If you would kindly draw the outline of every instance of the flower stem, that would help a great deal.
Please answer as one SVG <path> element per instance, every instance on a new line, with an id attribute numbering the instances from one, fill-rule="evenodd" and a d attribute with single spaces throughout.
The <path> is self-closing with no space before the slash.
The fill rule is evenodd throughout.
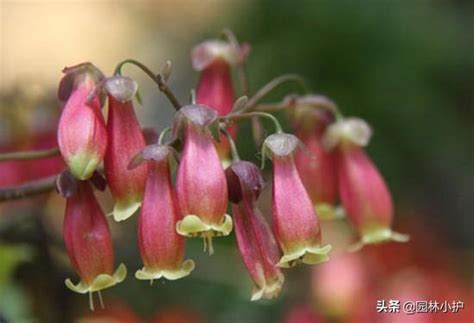
<path id="1" fill-rule="evenodd" d="M 232 137 L 226 128 L 220 127 L 220 131 L 225 135 L 229 142 L 231 151 L 232 157 L 233 162 L 240 161 L 240 157 L 234 141 Z"/>
<path id="2" fill-rule="evenodd" d="M 343 119 L 343 115 L 336 104 L 331 100 L 323 96 L 319 95 L 312 95 L 314 98 L 319 97 L 320 101 L 319 103 L 313 103 L 314 107 L 318 109 L 323 109 L 333 113 L 336 119 L 339 120 Z M 294 107 L 296 104 L 294 103 L 281 102 L 277 103 L 273 103 L 259 104 L 254 107 L 254 111 L 271 112 L 275 112 Z"/>
<path id="3" fill-rule="evenodd" d="M 281 126 L 277 118 L 274 116 L 268 113 L 256 111 L 251 112 L 231 114 L 224 117 L 220 117 L 224 120 L 237 120 L 246 119 L 254 117 L 263 117 L 271 120 L 273 123 L 275 127 L 275 132 L 278 133 L 282 133 L 283 131 Z"/>
<path id="4" fill-rule="evenodd" d="M 255 107 L 261 99 L 262 99 L 278 86 L 287 82 L 293 81 L 298 83 L 303 88 L 306 93 L 307 89 L 304 80 L 301 76 L 294 74 L 287 74 L 275 78 L 265 85 L 251 98 L 249 100 L 246 107 L 241 111 L 249 110 Z"/>
<path id="5" fill-rule="evenodd" d="M 132 59 L 128 59 L 121 62 L 117 65 L 115 69 L 114 74 L 121 75 L 121 69 L 123 65 L 127 63 L 135 65 L 148 75 L 158 86 L 159 90 L 164 93 L 170 102 L 177 111 L 181 108 L 181 106 L 175 95 L 172 92 L 163 80 L 162 75 L 153 73 L 147 66 L 140 62 L 136 60 Z"/>
<path id="6" fill-rule="evenodd" d="M 162 145 L 163 141 L 165 137 L 172 129 L 171 127 L 167 127 L 165 128 L 161 131 L 161 132 L 159 136 L 158 143 L 160 145 Z"/>
<path id="7" fill-rule="evenodd" d="M 54 175 L 49 177 L 48 177 L 26 183 L 15 186 L 9 187 L 0 188 L 0 202 L 8 200 L 12 200 L 24 198 L 48 192 L 52 191 L 55 187 L 56 179 L 58 175 Z"/>
<path id="8" fill-rule="evenodd" d="M 54 148 L 44 150 L 26 151 L 18 151 L 14 152 L 2 153 L 0 155 L 0 162 L 4 161 L 21 160 L 28 160 L 44 158 L 50 157 L 54 156 L 59 155 L 59 151 L 58 147 L 54 147 Z"/>
<path id="9" fill-rule="evenodd" d="M 196 102 L 196 93 L 195 89 L 191 89 L 190 94 L 190 98 L 191 104 L 194 104 L 192 105 L 196 104 L 197 100 Z"/>

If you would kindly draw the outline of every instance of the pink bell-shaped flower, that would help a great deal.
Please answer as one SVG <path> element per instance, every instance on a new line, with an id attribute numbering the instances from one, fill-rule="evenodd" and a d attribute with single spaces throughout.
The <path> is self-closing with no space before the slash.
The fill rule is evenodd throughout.
<path id="1" fill-rule="evenodd" d="M 65 75 L 60 82 L 58 94 L 60 100 L 66 102 L 59 121 L 57 138 L 60 151 L 73 176 L 81 180 L 87 179 L 91 177 L 94 171 L 102 161 L 106 152 L 107 142 L 107 138 L 105 124 L 101 111 L 101 105 L 99 96 L 90 96 L 94 91 L 99 80 L 103 77 L 100 71 L 90 63 L 84 63 L 76 66 L 64 69 Z"/>
<path id="2" fill-rule="evenodd" d="M 266 138 L 264 144 L 264 154 L 273 160 L 272 220 L 273 228 L 277 240 L 284 254 L 278 263 L 279 267 L 290 267 L 300 262 L 308 264 L 315 264 L 329 260 L 327 253 L 331 250 L 331 245 L 321 246 L 321 232 L 316 212 L 297 171 L 294 160 L 294 152 L 301 143 L 294 135 L 282 133 L 277 133 Z"/>
<path id="3" fill-rule="evenodd" d="M 284 277 L 280 270 L 276 265 L 279 259 L 279 250 L 272 232 L 256 205 L 256 201 L 261 189 L 263 188 L 264 182 L 258 167 L 249 162 L 243 161 L 236 161 L 227 168 L 226 173 L 230 201 L 232 202 L 232 206 L 236 237 L 240 254 L 249 273 L 255 285 L 252 295 L 251 300 L 257 300 L 263 298 L 273 298 L 279 295 L 284 281 Z"/>
<path id="4" fill-rule="evenodd" d="M 112 240 L 106 217 L 103 212 L 95 197 L 91 186 L 88 181 L 74 183 L 74 191 L 67 196 L 63 231 L 66 248 L 71 262 L 81 279 L 79 283 L 75 285 L 67 278 L 65 282 L 67 287 L 73 291 L 84 294 L 89 292 L 90 298 L 90 305 L 93 310 L 92 293 L 112 286 L 123 281 L 126 275 L 126 268 L 122 263 L 114 273 L 114 258 Z"/>
<path id="5" fill-rule="evenodd" d="M 290 106 L 287 110 L 289 119 L 292 126 L 296 131 L 296 135 L 302 142 L 308 151 L 297 150 L 294 155 L 295 163 L 302 181 L 312 201 L 316 208 L 318 216 L 323 219 L 333 219 L 340 216 L 340 209 L 335 207 L 338 197 L 337 178 L 335 162 L 335 154 L 325 148 L 322 142 L 323 135 L 328 125 L 334 122 L 336 107 L 334 103 L 326 97 L 317 95 L 310 95 L 299 97 L 290 97 L 285 100 Z"/>
<path id="6" fill-rule="evenodd" d="M 201 73 L 196 91 L 196 102 L 209 107 L 215 110 L 219 116 L 225 116 L 231 112 L 234 102 L 234 92 L 231 73 L 231 68 L 237 64 L 242 63 L 248 54 L 250 49 L 246 43 L 238 48 L 229 42 L 218 40 L 208 40 L 197 45 L 193 48 L 191 56 L 194 69 Z M 220 142 L 216 145 L 220 158 L 227 158 L 229 151 L 229 144 L 226 136 L 220 135 Z M 237 132 L 237 126 L 235 125 L 229 128 L 229 131 L 234 137 Z"/>
<path id="7" fill-rule="evenodd" d="M 408 236 L 391 231 L 393 216 L 393 205 L 391 195 L 383 178 L 362 147 L 367 145 L 371 136 L 371 130 L 365 121 L 355 118 L 348 118 L 338 121 L 329 127 L 325 136 L 325 145 L 329 148 L 335 148 L 337 152 L 338 183 L 341 200 L 350 221 L 360 236 L 360 241 L 351 248 L 356 250 L 367 244 L 379 243 L 390 240 L 404 242 L 408 240 Z"/>
<path id="8" fill-rule="evenodd" d="M 128 77 L 116 76 L 107 80 L 105 87 L 108 94 L 109 104 L 109 108 L 107 124 L 108 146 L 104 162 L 105 172 L 110 190 L 115 201 L 113 212 L 113 216 L 116 221 L 121 221 L 126 219 L 133 215 L 140 206 L 143 197 L 143 193 L 147 176 L 147 165 L 144 164 L 134 169 L 127 169 L 132 158 L 145 147 L 145 140 L 141 129 L 135 114 L 132 100 L 135 95 L 137 90 L 137 83 Z"/>
<path id="9" fill-rule="evenodd" d="M 215 147 L 211 131 L 212 126 L 216 128 L 217 114 L 214 110 L 202 105 L 189 105 L 182 108 L 177 114 L 175 126 L 175 131 L 184 135 L 184 147 L 178 167 L 176 183 L 177 196 L 183 219 L 177 222 L 176 229 L 181 235 L 193 237 L 198 236 L 203 238 L 205 250 L 208 249 L 210 254 L 213 254 L 212 241 L 213 236 L 226 236 L 232 231 L 232 218 L 226 213 L 227 205 L 227 187 L 225 175 Z"/>
<path id="10" fill-rule="evenodd" d="M 140 252 L 145 267 L 134 274 L 137 279 L 151 280 L 163 278 L 174 280 L 187 276 L 194 268 L 194 262 L 190 260 L 183 261 L 185 244 L 184 238 L 176 232 L 176 224 L 182 217 L 178 205 L 170 174 L 170 160 L 172 156 L 172 151 L 170 147 L 166 146 L 150 145 L 138 154 L 131 166 L 135 167 L 144 162 L 148 163 L 148 177 L 145 189 L 144 197 L 138 222 L 138 239 Z"/>

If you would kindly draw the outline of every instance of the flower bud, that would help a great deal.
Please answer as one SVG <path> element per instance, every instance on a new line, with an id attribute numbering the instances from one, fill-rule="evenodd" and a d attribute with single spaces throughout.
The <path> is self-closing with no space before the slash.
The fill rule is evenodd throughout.
<path id="1" fill-rule="evenodd" d="M 408 240 L 408 236 L 394 232 L 390 229 L 393 218 L 393 205 L 391 195 L 383 178 L 362 147 L 368 144 L 371 132 L 370 127 L 361 119 L 347 119 L 338 122 L 328 128 L 325 140 L 327 145 L 336 147 L 339 191 L 341 200 L 349 220 L 357 231 L 361 239 L 359 243 L 351 247 L 356 250 L 367 244 L 379 243 L 391 240 L 403 242 Z"/>
<path id="2" fill-rule="evenodd" d="M 192 60 L 194 69 L 201 73 L 196 92 L 196 99 L 197 103 L 210 107 L 216 111 L 219 116 L 225 116 L 231 112 L 234 102 L 234 93 L 231 74 L 231 67 L 243 61 L 248 53 L 249 48 L 245 45 L 238 48 L 228 42 L 216 40 L 210 40 L 195 46 L 192 52 Z M 220 142 L 216 145 L 220 158 L 227 158 L 230 148 L 227 137 L 220 135 Z M 237 126 L 234 125 L 228 130 L 234 137 L 237 132 Z"/>
<path id="3" fill-rule="evenodd" d="M 204 238 L 205 246 L 207 241 L 210 255 L 213 253 L 212 244 L 212 237 L 228 235 L 232 229 L 232 218 L 226 213 L 227 205 L 227 188 L 225 175 L 216 150 L 210 129 L 216 121 L 217 115 L 215 111 L 202 105 L 189 105 L 182 108 L 177 114 L 175 130 L 184 133 L 184 147 L 178 169 L 176 183 L 177 195 L 181 211 L 184 218 L 175 225 L 179 234 L 190 237 L 199 236 Z"/>
<path id="4" fill-rule="evenodd" d="M 187 276 L 194 268 L 194 263 L 191 259 L 183 262 L 184 252 L 184 238 L 176 232 L 176 222 L 182 218 L 179 210 L 177 201 L 171 180 L 169 163 L 172 152 L 170 147 L 164 146 L 151 145 L 146 147 L 141 154 L 143 159 L 148 163 L 148 178 L 146 184 L 143 203 L 138 221 L 138 238 L 140 253 L 144 263 L 144 268 L 136 272 L 135 277 L 139 279 L 153 280 L 163 278 L 174 280 Z"/>
<path id="5" fill-rule="evenodd" d="M 326 150 L 322 143 L 323 134 L 329 124 L 334 122 L 336 109 L 335 103 L 325 97 L 316 95 L 309 95 L 300 97 L 288 97 L 284 100 L 289 107 L 286 109 L 290 123 L 296 131 L 296 135 L 303 143 L 307 151 L 299 150 L 295 151 L 294 157 L 296 166 L 301 179 L 315 207 L 320 218 L 327 219 L 334 219 L 337 215 L 337 210 L 335 206 L 337 199 L 337 178 L 334 152 Z"/>
<path id="6" fill-rule="evenodd" d="M 329 260 L 327 253 L 331 250 L 331 245 L 321 246 L 321 233 L 317 216 L 312 203 L 297 172 L 293 155 L 300 142 L 294 135 L 280 133 L 269 136 L 264 143 L 264 153 L 273 160 L 273 182 L 272 199 L 273 227 L 276 238 L 283 252 L 283 256 L 277 265 L 281 267 L 290 267 L 300 262 L 311 264 L 315 264 Z"/>
<path id="7" fill-rule="evenodd" d="M 65 70 L 66 75 L 62 79 L 59 88 L 59 98 L 64 101 L 67 101 L 60 117 L 58 128 L 57 138 L 60 151 L 72 174 L 77 178 L 81 180 L 88 179 L 103 159 L 106 151 L 107 143 L 107 138 L 104 120 L 101 111 L 101 104 L 98 96 L 89 97 L 94 91 L 99 79 L 99 71 L 91 64 L 86 63 Z"/>
<path id="8" fill-rule="evenodd" d="M 249 162 L 243 161 L 239 161 L 233 163 L 226 171 L 227 180 L 230 200 L 233 202 L 232 206 L 236 237 L 240 254 L 249 273 L 255 285 L 252 295 L 251 300 L 257 300 L 261 298 L 275 298 L 280 292 L 284 281 L 284 277 L 279 268 L 275 265 L 279 259 L 279 250 L 274 237 L 269 227 L 261 213 L 256 206 L 256 200 L 263 186 L 263 179 L 257 166 Z"/>
<path id="9" fill-rule="evenodd" d="M 128 169 L 128 165 L 131 159 L 141 150 L 145 147 L 145 140 L 141 129 L 136 117 L 132 101 L 137 89 L 136 82 L 126 77 L 117 76 L 107 80 L 105 87 L 108 93 L 109 103 L 109 111 L 107 124 L 108 146 L 104 162 L 105 172 L 110 189 L 115 202 L 113 213 L 115 221 L 121 221 L 127 219 L 140 207 L 147 175 L 147 165 L 142 165 L 134 169 Z"/>
<path id="10" fill-rule="evenodd" d="M 107 221 L 104 214 L 93 193 L 92 188 L 88 182 L 77 182 L 73 193 L 66 200 L 66 207 L 64 223 L 64 239 L 67 251 L 72 264 L 82 280 L 75 286 L 70 279 L 65 279 L 66 286 L 73 291 L 84 294 L 85 293 L 90 293 L 91 308 L 93 309 L 92 297 L 91 293 L 97 291 L 113 286 L 123 281 L 126 275 L 126 268 L 122 263 L 114 273 L 113 269 L 114 265 L 114 260 L 112 240 Z"/>

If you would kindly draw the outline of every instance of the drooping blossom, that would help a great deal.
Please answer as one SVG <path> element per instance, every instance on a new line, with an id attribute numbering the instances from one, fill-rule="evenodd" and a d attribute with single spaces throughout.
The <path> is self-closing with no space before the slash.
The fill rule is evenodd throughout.
<path id="1" fill-rule="evenodd" d="M 178 167 L 176 183 L 177 196 L 183 217 L 177 224 L 176 229 L 181 235 L 193 237 L 203 237 L 205 250 L 208 249 L 210 254 L 213 254 L 212 238 L 216 236 L 226 236 L 232 231 L 232 218 L 226 213 L 227 205 L 227 188 L 225 175 L 214 144 L 214 140 L 211 133 L 211 127 L 215 126 L 217 114 L 214 110 L 202 105 L 189 105 L 182 108 L 178 113 L 175 125 L 175 130 L 184 136 L 184 147 Z"/>
<path id="2" fill-rule="evenodd" d="M 113 212 L 113 216 L 116 221 L 121 221 L 125 220 L 134 214 L 141 205 L 147 174 L 147 165 L 144 164 L 134 169 L 128 169 L 128 165 L 133 156 L 145 147 L 145 140 L 141 129 L 135 114 L 132 100 L 135 95 L 137 90 L 137 83 L 128 77 L 116 76 L 107 80 L 105 87 L 108 94 L 109 104 L 109 110 L 107 124 L 108 146 L 104 162 L 105 172 L 110 190 L 115 201 Z"/>
<path id="3" fill-rule="evenodd" d="M 383 178 L 376 167 L 367 155 L 363 148 L 369 142 L 371 135 L 371 130 L 365 121 L 355 118 L 349 118 L 338 121 L 329 127 L 324 139 L 326 147 L 330 149 L 336 149 L 337 159 L 338 184 L 340 197 L 348 218 L 360 237 L 359 243 L 353 246 L 354 251 L 367 244 L 375 244 L 391 240 L 403 242 L 408 240 L 408 236 L 391 231 L 394 210 L 391 195 Z"/>
<path id="4" fill-rule="evenodd" d="M 107 146 L 107 137 L 104 119 L 101 112 L 101 104 L 99 96 L 92 95 L 99 81 L 102 77 L 101 72 L 90 63 L 84 63 L 64 70 L 65 75 L 61 80 L 58 93 L 59 99 L 66 102 L 59 121 L 57 138 L 60 151 L 73 176 L 81 180 L 88 179 L 103 160 Z"/>
<path id="5" fill-rule="evenodd" d="M 294 153 L 300 142 L 294 135 L 282 133 L 278 133 L 267 137 L 264 143 L 264 149 L 265 155 L 272 159 L 273 165 L 272 177 L 273 181 L 272 198 L 272 223 L 276 238 L 284 254 L 278 263 L 279 267 L 289 267 L 301 262 L 308 264 L 315 264 L 329 260 L 327 253 L 332 249 L 330 245 L 323 246 L 321 242 L 321 232 L 316 212 L 297 171 L 294 159 Z"/>
<path id="6" fill-rule="evenodd" d="M 87 181 L 73 183 L 75 189 L 70 193 L 66 199 L 66 207 L 63 231 L 66 248 L 69 257 L 73 266 L 81 279 L 79 283 L 74 285 L 70 279 L 65 279 L 66 286 L 73 291 L 84 294 L 89 292 L 90 296 L 90 305 L 93 310 L 92 293 L 115 285 L 123 281 L 126 275 L 126 268 L 122 263 L 114 273 L 114 256 L 112 240 L 107 220 L 102 210 L 95 197 L 91 184 Z"/>
<path id="7" fill-rule="evenodd" d="M 208 40 L 197 45 L 193 48 L 191 56 L 194 69 L 200 73 L 199 80 L 196 91 L 196 102 L 209 107 L 215 110 L 219 116 L 225 116 L 231 112 L 235 98 L 231 72 L 232 67 L 242 63 L 248 54 L 250 49 L 247 43 L 238 47 L 226 41 L 216 40 Z M 229 143 L 226 137 L 221 135 L 217 148 L 219 155 L 223 159 L 228 158 L 229 150 Z M 229 132 L 235 137 L 238 126 L 234 125 L 229 128 Z"/>
<path id="8" fill-rule="evenodd" d="M 308 151 L 297 150 L 294 155 L 295 163 L 303 183 L 317 211 L 319 217 L 323 219 L 332 219 L 337 218 L 340 214 L 341 210 L 335 206 L 338 199 L 337 177 L 334 152 L 326 149 L 322 143 L 322 139 L 327 126 L 335 121 L 336 105 L 331 100 L 323 96 L 317 95 L 310 95 L 306 96 L 290 96 L 285 99 L 283 104 L 289 106 L 286 110 L 291 125 L 296 132 L 296 135 L 302 142 Z"/>
<path id="9" fill-rule="evenodd" d="M 144 265 L 143 269 L 138 270 L 134 276 L 139 279 L 153 280 L 163 278 L 174 280 L 189 275 L 194 268 L 194 263 L 191 259 L 184 261 L 184 249 L 185 245 L 184 238 L 176 232 L 176 224 L 182 217 L 178 205 L 175 191 L 172 184 L 170 172 L 170 160 L 172 156 L 172 151 L 170 147 L 162 145 L 151 145 L 146 147 L 138 156 L 141 162 L 133 165 L 137 166 L 142 162 L 148 163 L 148 178 L 146 184 L 143 202 L 138 221 L 138 239 L 140 252 Z"/>
<path id="10" fill-rule="evenodd" d="M 260 211 L 256 205 L 256 201 L 264 184 L 263 178 L 258 167 L 249 162 L 243 161 L 236 161 L 227 168 L 226 173 L 229 194 L 229 198 L 232 203 L 233 217 L 236 237 L 240 254 L 248 271 L 255 285 L 251 298 L 252 301 L 264 298 L 273 298 L 279 295 L 284 281 L 284 277 L 280 270 L 276 265 L 280 257 L 278 247 L 272 232 Z"/>

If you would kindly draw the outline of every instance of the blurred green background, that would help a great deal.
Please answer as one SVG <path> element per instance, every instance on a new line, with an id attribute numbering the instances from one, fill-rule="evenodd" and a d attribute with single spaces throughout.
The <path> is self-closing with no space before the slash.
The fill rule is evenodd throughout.
<path id="1" fill-rule="evenodd" d="M 314 93 L 327 95 L 336 102 L 345 115 L 362 117 L 372 125 L 375 134 L 367 150 L 383 174 L 392 191 L 397 211 L 395 228 L 402 227 L 412 234 L 412 225 L 426 237 L 421 247 L 412 241 L 406 248 L 423 254 L 428 264 L 440 265 L 443 271 L 454 277 L 454 285 L 472 286 L 474 183 L 473 161 L 474 77 L 474 3 L 470 1 L 213 1 L 170 1 L 129 2 L 97 1 L 54 2 L 2 1 L 0 5 L 0 117 L 0 143 L 6 152 L 23 135 L 28 142 L 24 127 L 53 131 L 60 111 L 55 92 L 64 66 L 90 60 L 109 75 L 120 59 L 135 58 L 156 69 L 168 58 L 174 62 L 170 85 L 183 103 L 188 99 L 190 89 L 196 85 L 197 74 L 192 70 L 189 57 L 192 46 L 208 38 L 218 37 L 224 26 L 232 29 L 240 40 L 250 43 L 252 48 L 247 64 L 251 94 L 275 76 L 294 72 L 303 76 Z M 122 284 L 105 292 L 105 297 L 127 305 L 143 319 L 161 311 L 191 312 L 192 317 L 201 317 L 203 322 L 279 322 L 293 305 L 306 304 L 327 316 L 308 284 L 311 274 L 309 268 L 297 268 L 288 273 L 283 293 L 277 300 L 250 303 L 251 283 L 238 256 L 233 236 L 216 240 L 216 255 L 209 257 L 201 252 L 201 240 L 188 243 L 188 257 L 197 260 L 197 269 L 190 277 L 174 282 L 157 282 L 151 287 L 130 275 L 140 266 L 135 237 L 135 224 L 133 220 L 113 227 L 118 261 L 128 264 L 130 277 Z M 63 203 L 60 198 L 53 196 L 29 204 L 0 204 L 0 315 L 12 322 L 68 322 L 85 310 L 87 299 L 66 290 L 63 283 L 65 277 L 76 277 L 64 256 L 61 234 Z M 139 81 L 144 103 L 137 110 L 143 125 L 160 130 L 168 124 L 172 115 L 171 107 L 153 85 L 131 66 L 126 73 Z M 244 124 L 237 144 L 244 157 L 258 162 L 258 153 Z M 288 93 L 299 91 L 297 86 L 284 85 L 265 99 L 275 103 Z M 426 265 L 409 258 L 400 268 L 422 268 Z"/>

